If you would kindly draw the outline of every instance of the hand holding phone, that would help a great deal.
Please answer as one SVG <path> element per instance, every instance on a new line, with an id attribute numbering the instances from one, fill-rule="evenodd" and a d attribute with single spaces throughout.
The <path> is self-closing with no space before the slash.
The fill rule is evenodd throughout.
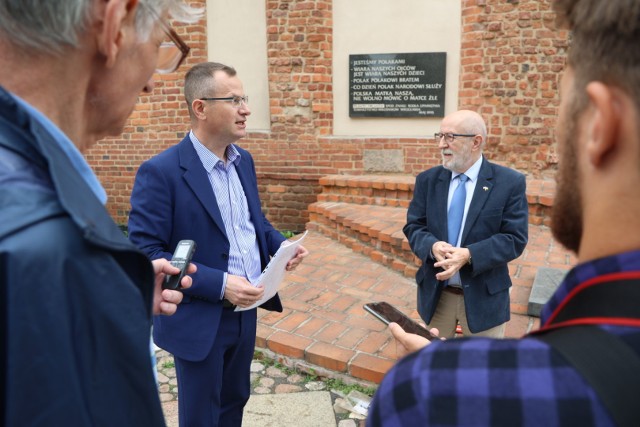
<path id="1" fill-rule="evenodd" d="M 435 339 L 439 340 L 440 338 L 432 333 L 424 327 L 419 324 L 391 305 L 386 302 L 372 302 L 364 305 L 363 308 L 368 312 L 374 315 L 379 320 L 387 325 L 392 322 L 394 322 L 401 326 L 406 332 L 419 335 L 431 341 L 431 340 Z"/>
<path id="2" fill-rule="evenodd" d="M 192 240 L 181 240 L 177 245 L 171 261 L 171 265 L 180 269 L 180 272 L 174 275 L 167 275 L 162 285 L 162 289 L 168 289 L 175 290 L 180 288 L 180 283 L 186 272 L 196 248 L 196 243 Z"/>

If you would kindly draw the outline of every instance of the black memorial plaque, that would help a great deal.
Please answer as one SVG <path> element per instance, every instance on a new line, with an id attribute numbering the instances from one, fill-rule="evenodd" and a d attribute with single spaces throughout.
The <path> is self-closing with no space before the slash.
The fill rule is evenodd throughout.
<path id="1" fill-rule="evenodd" d="M 430 53 L 369 54 L 349 55 L 349 113 L 350 117 L 444 117 L 445 86 L 446 80 L 446 52 Z"/>

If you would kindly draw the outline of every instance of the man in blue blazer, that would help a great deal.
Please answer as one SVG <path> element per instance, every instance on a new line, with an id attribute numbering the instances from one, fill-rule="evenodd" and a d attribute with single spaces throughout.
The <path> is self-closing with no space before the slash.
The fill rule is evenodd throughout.
<path id="1" fill-rule="evenodd" d="M 486 126 L 482 117 L 473 111 L 461 110 L 446 116 L 441 123 L 441 131 L 435 135 L 442 153 L 442 164 L 419 174 L 416 179 L 413 198 L 408 209 L 407 222 L 403 230 L 414 253 L 423 262 L 416 275 L 418 287 L 418 311 L 430 328 L 438 328 L 441 337 L 453 337 L 459 322 L 465 335 L 504 337 L 504 324 L 510 319 L 509 290 L 511 283 L 507 264 L 521 254 L 526 245 L 528 237 L 528 210 L 525 177 L 517 171 L 488 162 L 481 153 L 487 137 Z M 458 221 L 454 219 L 456 209 L 459 214 Z"/>
<path id="2" fill-rule="evenodd" d="M 256 308 L 240 312 L 234 309 L 251 306 L 262 298 L 265 289 L 252 285 L 285 239 L 262 214 L 253 159 L 249 153 L 233 143 L 246 135 L 246 120 L 250 113 L 243 87 L 233 68 L 217 63 L 201 63 L 190 69 L 185 78 L 185 95 L 191 119 L 192 131 L 179 143 L 144 163 L 137 173 L 131 199 L 132 208 L 129 220 L 130 239 L 152 258 L 170 258 L 178 242 L 183 239 L 195 240 L 198 246 L 193 259 L 198 268 L 191 288 L 184 290 L 183 305 L 170 322 L 158 316 L 154 320 L 154 339 L 157 344 L 174 355 L 178 382 L 180 426 L 240 426 L 244 407 L 250 395 L 250 364 L 253 357 L 256 331 Z M 281 299 L 276 295 L 261 306 L 269 310 L 282 311 Z M 308 252 L 300 247 L 297 254 L 286 267 L 292 270 Z"/>

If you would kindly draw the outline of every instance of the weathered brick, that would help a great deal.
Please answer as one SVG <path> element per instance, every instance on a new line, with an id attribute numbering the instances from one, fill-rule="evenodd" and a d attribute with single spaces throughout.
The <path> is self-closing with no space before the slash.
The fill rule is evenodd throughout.
<path id="1" fill-rule="evenodd" d="M 404 150 L 404 173 L 410 177 L 440 162 L 439 150 L 428 137 L 402 138 L 333 136 L 333 86 L 332 49 L 333 31 L 332 0 L 266 0 L 267 58 L 271 128 L 269 133 L 252 133 L 240 143 L 254 154 L 263 205 L 266 215 L 277 228 L 302 231 L 310 215 L 305 207 L 320 194 L 319 177 L 330 174 L 362 175 L 364 149 Z M 488 120 L 490 137 L 485 150 L 487 157 L 539 178 L 549 177 L 554 171 L 557 163 L 552 132 L 557 116 L 559 75 L 564 67 L 568 38 L 566 32 L 556 30 L 549 0 L 520 0 L 514 3 L 495 0 L 462 0 L 461 72 L 458 107 L 476 110 Z M 126 223 L 130 207 L 128 200 L 136 170 L 142 162 L 162 150 L 177 143 L 189 128 L 189 120 L 182 96 L 184 73 L 191 65 L 207 60 L 206 23 L 204 19 L 196 24 L 175 24 L 176 30 L 193 49 L 178 73 L 154 76 L 156 87 L 153 94 L 143 94 L 121 137 L 107 139 L 97 144 L 85 154 L 109 194 L 108 210 L 118 223 Z M 309 116 L 296 115 L 300 106 L 309 108 Z M 540 213 L 534 221 L 548 222 L 545 213 Z M 194 6 L 206 6 L 206 0 L 190 1 Z"/>

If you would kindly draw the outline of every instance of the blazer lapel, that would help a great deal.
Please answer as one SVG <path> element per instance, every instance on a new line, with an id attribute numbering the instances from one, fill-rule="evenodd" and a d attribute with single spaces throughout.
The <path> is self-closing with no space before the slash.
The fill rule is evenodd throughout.
<path id="1" fill-rule="evenodd" d="M 478 217 L 488 198 L 491 193 L 493 186 L 492 180 L 493 178 L 493 170 L 490 163 L 484 157 L 483 160 L 473 195 L 473 197 L 468 211 L 461 241 L 462 247 L 470 230 Z"/>
<path id="2" fill-rule="evenodd" d="M 226 236 L 226 231 L 222 217 L 212 188 L 206 171 L 203 166 L 188 136 L 180 144 L 179 149 L 180 165 L 185 171 L 183 176 L 187 184 L 192 190 L 204 208 L 224 235 Z"/>

